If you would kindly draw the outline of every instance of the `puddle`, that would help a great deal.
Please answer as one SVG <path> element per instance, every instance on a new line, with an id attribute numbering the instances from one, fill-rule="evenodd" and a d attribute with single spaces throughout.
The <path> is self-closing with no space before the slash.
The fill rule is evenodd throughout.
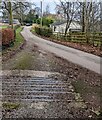
<path id="1" fill-rule="evenodd" d="M 71 107 L 78 108 L 87 108 L 86 104 L 83 102 L 72 102 L 68 105 Z"/>
<path id="2" fill-rule="evenodd" d="M 35 103 L 31 103 L 31 104 L 30 108 L 34 108 L 40 110 L 41 109 L 45 109 L 45 107 L 49 104 L 46 102 L 37 102 Z"/>

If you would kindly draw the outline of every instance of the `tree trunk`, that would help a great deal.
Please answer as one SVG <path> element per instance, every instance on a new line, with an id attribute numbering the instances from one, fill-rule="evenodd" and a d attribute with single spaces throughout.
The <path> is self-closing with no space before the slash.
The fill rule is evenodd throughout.
<path id="1" fill-rule="evenodd" d="M 66 36 L 68 29 L 68 22 L 65 29 L 65 36 Z"/>
<path id="2" fill-rule="evenodd" d="M 65 36 L 66 36 L 68 29 L 71 23 L 71 21 L 67 20 L 67 22 L 65 30 Z"/>
<path id="3" fill-rule="evenodd" d="M 100 30 L 102 36 L 102 4 L 101 0 L 100 1 Z M 100 39 L 101 43 L 100 49 L 102 52 L 102 39 Z"/>
<path id="4" fill-rule="evenodd" d="M 102 32 L 102 1 L 100 1 L 100 32 Z"/>
<path id="5" fill-rule="evenodd" d="M 12 4 L 10 0 L 9 0 L 8 4 L 9 8 L 9 23 L 11 26 L 13 30 L 13 21 L 12 8 Z"/>
<path id="6" fill-rule="evenodd" d="M 87 0 L 85 0 L 85 4 L 84 7 L 85 5 L 84 10 L 85 8 L 84 12 L 84 16 L 85 14 L 84 19 L 84 26 L 85 24 L 84 28 L 85 30 L 84 31 L 86 35 L 86 43 L 89 43 L 89 35 L 88 31 L 89 33 L 88 28 L 89 30 L 88 26 L 89 28 L 88 22 L 89 24 L 89 16 L 88 12 L 89 12 L 87 9 Z"/>
<path id="7" fill-rule="evenodd" d="M 83 2 L 82 11 L 82 32 L 85 32 L 85 2 Z"/>

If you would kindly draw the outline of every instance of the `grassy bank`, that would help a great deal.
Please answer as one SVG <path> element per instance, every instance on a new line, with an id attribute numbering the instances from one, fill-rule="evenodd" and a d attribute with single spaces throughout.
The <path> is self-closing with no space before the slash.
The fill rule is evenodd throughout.
<path id="1" fill-rule="evenodd" d="M 28 53 L 24 53 L 24 55 L 23 53 L 21 57 L 19 57 L 19 58 L 15 65 L 13 69 L 22 70 L 26 70 L 32 68 L 33 59 L 32 54 Z"/>
<path id="2" fill-rule="evenodd" d="M 16 31 L 16 36 L 15 40 L 14 45 L 12 45 L 8 48 L 7 48 L 3 51 L 6 52 L 6 51 L 18 48 L 24 41 L 24 39 L 21 34 L 21 32 L 23 29 L 23 27 L 19 27 Z"/>
<path id="3" fill-rule="evenodd" d="M 3 29 L 8 28 L 8 25 L 2 25 L 1 27 L 0 25 L 0 29 Z"/>
<path id="4" fill-rule="evenodd" d="M 16 31 L 16 37 L 14 45 L 15 48 L 16 46 L 16 48 L 21 45 L 24 41 L 24 39 L 22 35 L 21 34 L 22 29 L 23 31 L 23 27 L 19 27 Z"/>
<path id="5" fill-rule="evenodd" d="M 72 82 L 72 84 L 74 87 L 76 93 L 80 93 L 81 97 L 87 102 L 91 105 L 95 104 L 94 105 L 93 109 L 92 107 L 93 112 L 99 116 L 101 111 L 100 110 L 100 99 L 102 99 L 102 98 L 99 97 L 101 97 L 100 94 L 100 86 L 97 84 L 95 83 L 97 83 L 96 80 L 90 81 L 85 81 L 83 77 L 83 80 L 77 80 Z"/>
<path id="6" fill-rule="evenodd" d="M 21 34 L 22 29 L 23 31 L 23 27 L 18 27 L 20 28 L 16 29 L 16 36 L 14 44 L 7 48 L 2 51 L 3 57 L 5 59 L 9 57 L 10 57 L 11 54 L 14 54 L 14 51 L 15 53 L 24 42 L 25 41 L 22 35 Z"/>

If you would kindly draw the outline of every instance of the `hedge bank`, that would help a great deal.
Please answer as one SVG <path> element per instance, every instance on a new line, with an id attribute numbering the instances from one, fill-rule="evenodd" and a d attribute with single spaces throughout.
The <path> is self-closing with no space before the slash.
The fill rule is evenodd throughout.
<path id="1" fill-rule="evenodd" d="M 51 28 L 46 27 L 36 26 L 35 28 L 35 32 L 39 35 L 47 37 L 50 37 L 53 33 Z"/>
<path id="2" fill-rule="evenodd" d="M 8 45 L 13 42 L 14 42 L 15 39 L 14 30 L 10 28 L 5 28 L 7 29 L 1 29 L 0 32 L 0 36 L 1 34 L 0 39 L 0 44 L 4 45 L 2 46 Z"/>

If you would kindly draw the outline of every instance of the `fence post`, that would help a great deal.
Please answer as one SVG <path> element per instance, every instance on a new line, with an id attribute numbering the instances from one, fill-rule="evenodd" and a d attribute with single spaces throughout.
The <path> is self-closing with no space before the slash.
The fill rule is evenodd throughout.
<path id="1" fill-rule="evenodd" d="M 94 31 L 92 34 L 92 43 L 94 47 Z"/>
<path id="2" fill-rule="evenodd" d="M 100 49 L 102 52 L 102 33 L 100 33 Z"/>
<path id="3" fill-rule="evenodd" d="M 57 41 L 58 39 L 58 31 L 57 33 Z"/>
<path id="4" fill-rule="evenodd" d="M 69 41 L 71 41 L 71 36 L 72 32 L 69 32 Z"/>

